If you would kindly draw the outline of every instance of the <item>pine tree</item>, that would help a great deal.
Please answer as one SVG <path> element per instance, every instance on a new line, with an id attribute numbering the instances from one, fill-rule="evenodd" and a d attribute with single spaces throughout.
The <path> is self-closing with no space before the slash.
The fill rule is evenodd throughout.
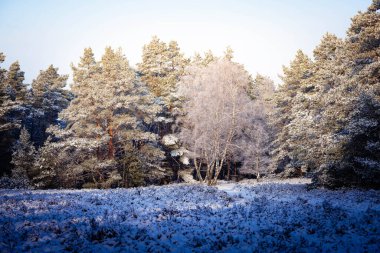
<path id="1" fill-rule="evenodd" d="M 202 62 L 202 65 L 205 66 L 209 65 L 212 62 L 216 61 L 218 58 L 215 56 L 214 55 L 212 51 L 210 50 L 209 50 L 205 52 L 204 55 Z"/>
<path id="2" fill-rule="evenodd" d="M 302 159 L 306 162 L 303 163 L 311 170 L 314 170 L 322 164 L 326 162 L 327 157 L 324 153 L 326 146 L 330 144 L 329 137 L 333 129 L 337 129 L 336 125 L 340 121 L 337 117 L 337 113 L 341 107 L 335 108 L 331 106 L 334 103 L 341 103 L 336 100 L 334 91 L 340 87 L 342 82 L 341 77 L 346 72 L 344 54 L 344 42 L 333 34 L 326 33 L 323 37 L 320 43 L 314 50 L 314 56 L 313 75 L 309 83 L 315 88 L 308 98 L 308 103 L 301 104 L 298 109 L 304 111 L 307 116 L 303 120 L 299 120 L 296 125 L 295 131 L 301 133 L 304 148 L 308 151 Z M 325 119 L 331 116 L 331 123 L 327 125 Z"/>
<path id="3" fill-rule="evenodd" d="M 2 68 L 0 68 L 0 84 L 2 84 L 3 86 L 5 78 L 6 74 L 6 70 Z M 1 51 L 0 53 L 0 63 L 3 63 L 5 60 L 5 56 Z"/>
<path id="4" fill-rule="evenodd" d="M 68 173 L 63 169 L 67 166 L 73 166 L 72 161 L 73 157 L 69 157 L 67 153 L 61 152 L 63 147 L 51 142 L 51 137 L 48 137 L 43 146 L 37 151 L 37 155 L 33 165 L 31 176 L 32 180 L 32 184 L 36 187 L 40 189 L 44 189 L 53 188 L 60 186 L 65 187 L 74 187 L 77 178 L 69 178 L 74 181 L 67 185 L 62 179 L 67 177 L 59 176 L 59 172 L 64 173 Z"/>
<path id="5" fill-rule="evenodd" d="M 6 111 L 7 105 L 10 101 L 10 98 L 7 93 L 7 86 L 5 81 L 6 77 L 6 73 L 7 73 L 6 69 L 4 69 L 0 67 L 0 110 L 0 117 L 2 117 L 6 114 L 7 110 Z M 5 56 L 1 51 L 0 53 L 0 64 L 4 62 L 5 60 Z M 0 129 L 4 128 L 3 127 L 2 125 Z"/>
<path id="6" fill-rule="evenodd" d="M 168 45 L 160 40 L 158 37 L 154 36 L 149 44 L 144 46 L 143 51 L 142 62 L 138 65 L 138 69 L 141 74 L 142 81 L 146 83 L 155 96 L 162 96 L 166 99 L 175 89 L 175 87 L 180 78 L 183 74 L 186 66 L 189 62 L 180 51 L 177 41 L 170 41 Z"/>
<path id="7" fill-rule="evenodd" d="M 201 55 L 197 52 L 196 52 L 193 57 L 192 56 L 190 63 L 191 61 L 191 65 L 200 66 L 202 64 L 202 60 L 203 60 Z"/>
<path id="8" fill-rule="evenodd" d="M 138 152 L 143 165 L 143 169 L 149 174 L 149 170 L 162 159 L 163 154 L 156 145 L 156 135 L 148 131 L 157 114 L 162 110 L 161 106 L 157 105 L 147 90 L 136 77 L 135 72 L 131 69 L 127 60 L 120 50 L 114 50 L 107 47 L 101 61 L 96 62 L 90 49 L 86 49 L 84 55 L 77 66 L 73 66 L 74 78 L 73 90 L 75 97 L 70 104 L 60 115 L 67 125 L 63 130 L 56 127 L 49 130 L 53 135 L 53 142 L 45 147 L 59 153 L 57 164 L 64 164 L 65 158 L 68 163 L 60 170 L 54 172 L 66 186 L 72 181 L 71 187 L 80 187 L 91 182 L 93 187 L 105 187 L 119 184 L 111 179 L 119 178 L 121 181 L 119 159 L 132 152 Z M 70 157 L 71 161 L 67 161 L 66 157 Z"/>
<path id="9" fill-rule="evenodd" d="M 123 184 L 120 186 L 127 187 L 135 187 L 140 186 L 144 184 L 144 175 L 142 172 L 143 163 L 139 160 L 139 156 L 137 152 L 133 153 L 129 153 L 122 157 L 119 161 L 121 165 L 120 172 L 122 179 Z"/>
<path id="10" fill-rule="evenodd" d="M 182 103 L 181 99 L 176 95 L 177 85 L 180 79 L 184 74 L 185 68 L 190 62 L 181 52 L 178 43 L 175 41 L 171 41 L 167 44 L 161 41 L 156 36 L 152 38 L 150 43 L 144 46 L 142 58 L 142 62 L 138 66 L 138 70 L 141 75 L 141 80 L 146 84 L 153 95 L 157 97 L 155 100 L 155 104 L 162 106 L 163 109 L 152 126 L 154 132 L 161 137 L 168 135 L 176 134 L 179 128 L 175 123 L 177 118 L 181 113 Z M 166 166 L 173 163 L 180 164 L 174 161 L 170 154 L 170 150 L 167 149 L 165 162 Z"/>
<path id="11" fill-rule="evenodd" d="M 303 87 L 293 99 L 291 112 L 292 120 L 288 126 L 289 134 L 288 142 L 293 147 L 290 153 L 294 161 L 292 164 L 301 169 L 302 173 L 316 170 L 326 158 L 323 153 L 323 145 L 327 144 L 326 138 L 331 132 L 330 126 L 324 125 L 321 119 L 326 116 L 326 113 L 329 109 L 331 103 L 328 100 L 330 91 L 340 84 L 338 76 L 344 69 L 341 62 L 343 60 L 341 54 L 342 54 L 343 42 L 334 35 L 327 34 L 322 38 L 321 42 L 314 51 L 314 62 L 309 67 L 312 74 L 310 78 L 303 80 Z"/>
<path id="12" fill-rule="evenodd" d="M 380 153 L 376 143 L 380 141 L 378 134 L 379 117 L 378 113 L 379 103 L 380 79 L 379 75 L 380 65 L 379 53 L 380 43 L 380 36 L 378 32 L 380 25 L 379 1 L 375 0 L 366 12 L 360 13 L 353 18 L 351 26 L 348 31 L 348 37 L 344 44 L 343 66 L 346 71 L 342 71 L 337 79 L 339 84 L 327 94 L 326 99 L 329 105 L 322 118 L 323 125 L 331 129 L 322 151 L 326 158 L 314 178 L 314 184 L 330 187 L 349 186 L 371 187 L 380 188 L 378 169 Z"/>
<path id="13" fill-rule="evenodd" d="M 22 127 L 19 139 L 13 147 L 14 151 L 12 155 L 12 163 L 14 167 L 12 171 L 12 178 L 13 178 L 23 184 L 27 184 L 29 181 L 33 166 L 33 163 L 36 157 L 36 152 L 35 148 L 30 140 L 30 135 L 26 129 Z"/>
<path id="14" fill-rule="evenodd" d="M 232 61 L 233 56 L 234 58 L 233 54 L 234 52 L 230 46 L 228 46 L 225 51 L 224 54 L 224 58 L 230 61 Z"/>
<path id="15" fill-rule="evenodd" d="M 193 66 L 205 67 L 211 63 L 220 59 L 220 57 L 215 56 L 211 50 L 207 50 L 209 51 L 204 52 L 203 57 L 198 53 L 196 52 L 190 61 L 192 67 Z M 229 47 L 228 46 L 225 52 L 224 51 L 224 56 L 223 58 L 227 60 L 232 61 L 233 56 L 233 52 L 231 48 Z"/>
<path id="16" fill-rule="evenodd" d="M 301 167 L 300 160 L 300 156 L 304 155 L 305 150 L 299 144 L 299 139 L 298 132 L 293 131 L 294 129 L 294 123 L 297 122 L 297 118 L 304 116 L 305 115 L 298 115 L 299 109 L 296 108 L 297 104 L 303 103 L 305 99 L 305 93 L 312 91 L 312 86 L 310 86 L 309 81 L 313 74 L 312 69 L 313 61 L 300 50 L 298 50 L 294 60 L 291 62 L 289 67 L 283 67 L 284 76 L 282 77 L 283 83 L 276 93 L 276 112 L 274 116 L 274 123 L 277 134 L 274 144 L 274 165 L 276 169 L 276 172 L 283 172 L 286 166 L 297 170 L 291 172 L 298 174 Z"/>
<path id="17" fill-rule="evenodd" d="M 25 97 L 26 87 L 23 83 L 24 78 L 23 77 L 24 73 L 20 69 L 18 62 L 14 62 L 10 67 L 8 71 L 0 67 L 0 161 L 1 165 L 0 170 L 0 176 L 6 174 L 10 174 L 13 167 L 11 163 L 12 157 L 12 147 L 17 140 L 22 125 L 22 121 L 27 113 Z M 5 55 L 0 52 L 0 63 L 3 63 L 5 59 Z"/>
<path id="18" fill-rule="evenodd" d="M 17 60 L 16 62 L 12 63 L 7 73 L 6 82 L 5 80 L 8 90 L 10 96 L 11 96 L 12 100 L 24 101 L 25 100 L 26 90 L 26 85 L 23 84 L 24 78 L 24 72 L 19 69 L 21 68 Z"/>
<path id="19" fill-rule="evenodd" d="M 163 95 L 165 87 L 167 84 L 165 79 L 166 75 L 165 70 L 167 59 L 166 60 L 167 47 L 166 43 L 162 42 L 158 37 L 154 36 L 148 45 L 144 45 L 143 49 L 142 62 L 138 66 L 138 70 L 141 74 L 141 80 L 146 83 L 154 95 L 159 96 Z"/>
<path id="20" fill-rule="evenodd" d="M 50 125 L 59 123 L 57 120 L 59 112 L 66 108 L 72 98 L 72 93 L 65 89 L 66 83 L 68 76 L 66 75 L 60 75 L 58 72 L 58 68 L 54 68 L 52 64 L 45 70 L 41 70 L 37 78 L 33 80 L 31 92 L 32 95 L 30 100 L 31 108 L 30 114 L 27 118 L 25 125 L 29 131 L 32 139 L 36 146 L 41 147 L 48 136 L 46 130 Z"/>
<path id="21" fill-rule="evenodd" d="M 67 75 L 62 75 L 62 76 L 58 74 L 58 68 L 54 68 L 51 64 L 47 69 L 43 71 L 41 70 L 38 76 L 32 83 L 33 98 L 34 106 L 41 108 L 43 105 L 44 100 L 44 96 L 47 96 L 49 92 L 61 92 L 62 94 L 62 89 L 66 86 L 66 82 L 68 77 Z"/>

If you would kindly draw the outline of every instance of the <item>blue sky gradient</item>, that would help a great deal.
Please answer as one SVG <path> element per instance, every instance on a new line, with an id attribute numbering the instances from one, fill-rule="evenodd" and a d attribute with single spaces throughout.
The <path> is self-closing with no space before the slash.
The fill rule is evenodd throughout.
<path id="1" fill-rule="evenodd" d="M 167 0 L 162 1 L 136 0 L 53 0 L 0 0 L 0 50 L 7 56 L 5 66 L 18 59 L 26 74 L 26 82 L 30 83 L 38 74 L 39 70 L 46 69 L 51 63 L 60 68 L 61 74 L 71 74 L 70 63 L 78 61 L 85 47 L 92 47 L 98 59 L 106 46 L 121 47 L 133 66 L 140 61 L 142 48 L 155 34 L 165 41 L 176 40 L 187 56 L 192 56 L 194 52 L 203 52 L 209 49 L 220 56 L 229 44 L 235 52 L 235 60 L 245 65 L 250 74 L 258 72 L 271 77 L 278 83 L 283 65 L 287 65 L 294 56 L 297 49 L 302 49 L 311 56 L 313 49 L 319 42 L 324 33 L 331 32 L 343 38 L 352 18 L 359 10 L 364 10 L 371 4 L 371 0 L 260 0 L 183 1 Z"/>

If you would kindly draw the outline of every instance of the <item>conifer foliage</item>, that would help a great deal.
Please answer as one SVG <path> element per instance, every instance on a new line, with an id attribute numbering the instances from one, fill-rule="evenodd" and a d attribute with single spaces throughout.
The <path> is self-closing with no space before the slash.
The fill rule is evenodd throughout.
<path id="1" fill-rule="evenodd" d="M 8 71 L 0 67 L 0 165 L 0 176 L 11 173 L 12 166 L 11 162 L 12 156 L 12 146 L 15 144 L 20 133 L 23 121 L 28 114 L 26 96 L 27 89 L 25 84 L 23 83 L 24 77 L 24 72 L 21 70 L 18 62 L 14 62 L 10 66 Z M 4 54 L 0 52 L 0 64 L 4 62 L 5 58 Z"/>
<path id="2" fill-rule="evenodd" d="M 375 0 L 366 12 L 360 13 L 353 18 L 345 40 L 340 39 L 332 34 L 326 34 L 314 51 L 314 62 L 298 52 L 295 59 L 288 68 L 284 68 L 284 83 L 277 92 L 276 106 L 277 110 L 276 125 L 278 133 L 275 143 L 275 165 L 278 172 L 282 172 L 286 176 L 311 172 L 314 176 L 315 185 L 330 187 L 353 186 L 380 188 L 380 174 L 379 167 L 380 161 L 378 128 L 380 119 L 378 113 L 380 82 L 380 59 L 379 55 L 380 41 L 379 33 L 380 25 L 379 1 Z"/>
<path id="3" fill-rule="evenodd" d="M 65 123 L 65 128 L 54 127 L 50 129 L 54 139 L 44 145 L 42 156 L 52 153 L 58 153 L 57 164 L 42 166 L 44 170 L 39 174 L 53 174 L 60 178 L 63 185 L 74 187 L 98 187 L 121 186 L 128 183 L 119 175 L 125 173 L 121 170 L 119 162 L 124 156 L 139 150 L 137 157 L 141 162 L 140 170 L 148 170 L 158 165 L 164 155 L 156 145 L 156 135 L 148 131 L 156 116 L 161 110 L 161 106 L 155 104 L 152 96 L 137 78 L 135 72 L 131 69 L 127 60 L 120 50 L 114 50 L 107 47 L 101 61 L 96 61 L 91 49 L 86 49 L 78 65 L 73 67 L 74 81 L 72 88 L 75 97 L 68 108 L 59 115 Z M 39 162 L 46 160 L 42 157 Z"/>
<path id="4" fill-rule="evenodd" d="M 31 177 L 32 177 L 33 163 L 36 157 L 36 151 L 30 139 L 30 135 L 26 129 L 22 128 L 19 139 L 14 146 L 14 151 L 12 157 L 12 164 L 14 165 L 14 169 L 12 171 L 12 178 L 20 182 L 25 185 L 28 185 Z"/>
<path id="5" fill-rule="evenodd" d="M 166 98 L 174 91 L 177 83 L 189 61 L 181 52 L 177 42 L 175 41 L 171 41 L 167 44 L 159 39 L 158 37 L 154 36 L 151 41 L 151 42 L 143 47 L 142 62 L 138 65 L 138 69 L 141 74 L 142 81 L 146 83 L 155 96 L 162 96 Z"/>

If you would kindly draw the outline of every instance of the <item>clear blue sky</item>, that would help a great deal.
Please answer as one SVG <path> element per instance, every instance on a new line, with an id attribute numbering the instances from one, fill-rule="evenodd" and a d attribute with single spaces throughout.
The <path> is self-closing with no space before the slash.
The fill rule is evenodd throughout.
<path id="1" fill-rule="evenodd" d="M 235 52 L 235 60 L 245 65 L 252 74 L 258 72 L 269 76 L 279 83 L 278 74 L 281 74 L 282 65 L 287 65 L 299 48 L 311 55 L 313 49 L 319 42 L 324 33 L 331 32 L 343 38 L 350 23 L 350 18 L 360 10 L 365 10 L 370 4 L 372 0 L 227 0 L 214 1 L 202 0 L 167 0 L 163 1 L 143 0 L 0 0 L 0 50 L 6 54 L 7 58 L 4 66 L 8 67 L 11 62 L 18 60 L 26 74 L 26 82 L 30 83 L 41 69 L 45 69 L 51 64 L 58 66 L 62 74 L 71 74 L 70 63 L 78 61 L 85 47 L 92 47 L 98 59 L 106 46 L 121 47 L 132 65 L 140 61 L 142 48 L 154 34 L 166 41 L 177 40 L 181 48 L 188 57 L 196 51 L 201 52 L 210 49 L 220 55 L 229 44 Z"/>

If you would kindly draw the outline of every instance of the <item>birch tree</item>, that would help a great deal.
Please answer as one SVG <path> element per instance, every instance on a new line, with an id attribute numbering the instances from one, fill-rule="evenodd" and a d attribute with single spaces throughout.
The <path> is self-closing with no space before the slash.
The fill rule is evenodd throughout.
<path id="1" fill-rule="evenodd" d="M 243 66 L 225 59 L 221 59 L 209 63 L 206 67 L 194 65 L 187 69 L 187 75 L 183 77 L 179 85 L 179 93 L 186 98 L 184 106 L 185 116 L 181 119 L 183 125 L 180 136 L 187 148 L 193 153 L 192 158 L 198 178 L 201 182 L 205 182 L 210 185 L 216 184 L 219 175 L 228 155 L 243 147 L 238 147 L 238 142 L 236 138 L 246 127 L 250 127 L 251 119 L 255 117 L 256 112 L 254 103 L 247 94 L 247 89 L 251 81 L 250 76 Z M 203 177 L 201 171 L 206 171 L 205 177 Z"/>

